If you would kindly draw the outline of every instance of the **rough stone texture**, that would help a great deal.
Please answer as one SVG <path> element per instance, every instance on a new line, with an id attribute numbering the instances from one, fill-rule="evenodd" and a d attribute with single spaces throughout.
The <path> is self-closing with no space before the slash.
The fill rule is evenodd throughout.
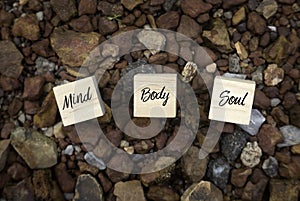
<path id="1" fill-rule="evenodd" d="M 256 34 L 260 34 L 261 35 L 265 32 L 266 28 L 266 22 L 259 14 L 255 12 L 252 12 L 248 14 L 247 28 L 252 31 Z"/>
<path id="2" fill-rule="evenodd" d="M 119 182 L 115 184 L 114 191 L 114 195 L 117 196 L 117 200 L 122 201 L 129 201 L 127 200 L 134 201 L 146 201 L 144 194 L 143 189 L 141 185 L 140 181 L 136 180 L 132 180 L 132 181 L 123 182 Z M 132 193 L 133 192 L 135 193 Z"/>
<path id="3" fill-rule="evenodd" d="M 284 70 L 282 68 L 278 68 L 276 64 L 270 64 L 264 71 L 264 76 L 265 84 L 268 86 L 275 86 L 283 80 L 284 76 Z"/>
<path id="4" fill-rule="evenodd" d="M 76 5 L 75 0 L 51 0 L 50 2 L 52 6 L 53 10 L 54 10 L 61 20 L 66 22 L 67 21 L 77 13 Z"/>
<path id="5" fill-rule="evenodd" d="M 245 7 L 241 7 L 233 16 L 232 21 L 233 25 L 236 25 L 243 21 L 246 17 Z"/>
<path id="6" fill-rule="evenodd" d="M 230 166 L 227 161 L 223 158 L 219 158 L 211 160 L 210 161 L 208 167 L 207 177 L 217 186 L 222 189 L 226 189 L 225 188 L 227 184 L 230 170 Z"/>
<path id="7" fill-rule="evenodd" d="M 125 8 L 129 9 L 127 10 L 133 10 L 137 5 L 138 7 L 138 5 L 143 3 L 143 0 L 121 0 L 121 2 Z"/>
<path id="8" fill-rule="evenodd" d="M 270 201 L 287 201 L 285 200 L 294 201 L 298 201 L 299 199 L 300 182 L 296 180 L 288 180 L 272 179 L 270 182 Z"/>
<path id="9" fill-rule="evenodd" d="M 97 9 L 97 0 L 80 0 L 78 7 L 78 12 L 79 16 L 86 14 L 95 14 Z"/>
<path id="10" fill-rule="evenodd" d="M 188 15 L 193 18 L 197 17 L 199 14 L 209 12 L 212 7 L 212 5 L 201 0 L 182 0 L 181 3 L 181 7 L 184 13 Z"/>
<path id="11" fill-rule="evenodd" d="M 266 109 L 270 106 L 271 102 L 270 100 L 261 90 L 257 89 L 255 90 L 254 101 L 254 106 L 259 108 L 262 109 Z"/>
<path id="12" fill-rule="evenodd" d="M 263 162 L 262 168 L 267 175 L 271 177 L 273 177 L 277 176 L 278 170 L 278 163 L 276 159 L 277 158 L 275 158 L 271 156 Z"/>
<path id="13" fill-rule="evenodd" d="M 241 4 L 246 2 L 246 0 L 232 0 L 230 1 L 223 1 L 223 7 L 226 9 L 236 6 L 240 5 Z"/>
<path id="14" fill-rule="evenodd" d="M 210 182 L 206 181 L 202 181 L 197 184 L 193 184 L 187 189 L 186 190 L 181 197 L 181 201 L 197 201 L 201 200 L 210 201 L 219 201 L 223 200 L 223 198 L 222 191 Z"/>
<path id="15" fill-rule="evenodd" d="M 230 52 L 232 49 L 230 45 L 230 41 L 229 36 L 226 25 L 221 19 L 218 18 L 214 20 L 213 25 L 213 29 L 209 31 L 203 31 L 203 37 L 207 38 L 219 51 L 226 53 L 226 52 Z"/>
<path id="16" fill-rule="evenodd" d="M 200 160 L 199 159 L 199 153 L 200 149 L 194 146 L 192 146 L 181 159 L 181 164 L 184 174 L 186 174 L 191 181 L 195 183 L 195 182 L 199 182 L 204 176 L 205 175 L 208 162 L 208 160 L 207 158 Z"/>
<path id="17" fill-rule="evenodd" d="M 295 106 L 290 109 L 290 120 L 291 124 L 298 127 L 299 129 L 300 127 L 300 105 L 298 105 L 296 104 Z"/>
<path id="18" fill-rule="evenodd" d="M 28 14 L 30 15 L 26 15 L 15 20 L 12 30 L 13 35 L 23 37 L 29 40 L 35 41 L 33 40 L 38 40 L 40 36 L 40 29 L 39 27 L 37 18 L 35 14 Z"/>
<path id="19" fill-rule="evenodd" d="M 6 162 L 8 154 L 10 142 L 10 140 L 1 140 L 0 143 L 0 172 L 2 171 L 6 164 Z"/>
<path id="20" fill-rule="evenodd" d="M 260 147 L 258 145 L 256 141 L 252 142 L 254 143 L 248 142 L 247 144 L 242 151 L 241 156 L 240 158 L 243 164 L 248 167 L 252 168 L 260 163 L 260 157 L 262 156 L 262 152 Z"/>
<path id="21" fill-rule="evenodd" d="M 11 143 L 13 147 L 18 153 L 25 161 L 30 168 L 35 169 L 44 168 L 48 168 L 54 166 L 57 162 L 57 147 L 55 142 L 37 131 L 27 129 L 19 127 L 14 130 L 11 135 Z"/>
<path id="22" fill-rule="evenodd" d="M 252 169 L 234 169 L 233 171 L 232 169 L 231 176 L 231 182 L 234 186 L 242 188 L 240 187 L 242 187 L 246 184 L 248 176 L 252 174 Z"/>
<path id="23" fill-rule="evenodd" d="M 196 38 L 201 35 L 200 34 L 202 30 L 201 26 L 193 19 L 186 15 L 182 15 L 181 18 L 179 26 L 177 30 L 178 32 L 183 34 L 187 36 L 188 37 L 192 38 Z"/>
<path id="24" fill-rule="evenodd" d="M 24 85 L 24 90 L 23 95 L 22 95 L 24 99 L 31 100 L 35 100 L 39 99 L 39 98 L 42 93 L 43 88 L 45 81 L 44 77 L 40 76 L 34 76 L 36 77 L 25 78 Z"/>
<path id="25" fill-rule="evenodd" d="M 8 77 L 17 78 L 19 77 L 23 69 L 23 67 L 21 63 L 23 58 L 23 56 L 16 47 L 13 42 L 5 40 L 6 41 L 0 41 L 0 73 Z"/>
<path id="26" fill-rule="evenodd" d="M 167 29 L 172 29 L 177 27 L 179 23 L 180 16 L 178 12 L 174 11 L 170 11 L 166 13 L 157 18 L 156 23 L 158 27 L 158 28 Z"/>
<path id="27" fill-rule="evenodd" d="M 75 19 L 72 20 L 69 24 L 73 29 L 73 30 L 84 33 L 88 33 L 93 31 L 93 27 L 91 23 L 90 18 L 86 15 L 84 15 L 79 18 Z"/>
<path id="28" fill-rule="evenodd" d="M 260 3 L 260 4 L 256 9 L 257 12 L 263 14 L 263 16 L 267 19 L 268 19 L 273 16 L 277 12 L 278 6 L 277 2 L 274 0 L 265 0 Z"/>
<path id="29" fill-rule="evenodd" d="M 60 186 L 60 187 L 64 193 L 72 193 L 74 190 L 75 184 L 75 180 L 68 172 L 65 164 L 63 163 L 61 163 L 56 166 L 55 167 L 55 174 L 58 182 Z"/>
<path id="30" fill-rule="evenodd" d="M 60 27 L 55 29 L 51 36 L 50 41 L 51 39 L 51 45 L 54 50 L 60 58 L 63 63 L 72 67 L 76 67 L 81 66 L 81 65 L 88 55 L 88 53 L 92 50 L 99 44 L 100 40 L 100 36 L 99 34 L 94 32 L 88 33 L 78 33 L 74 31 L 68 30 L 63 29 L 65 28 Z"/>
<path id="31" fill-rule="evenodd" d="M 166 186 L 150 186 L 149 191 L 147 193 L 147 198 L 152 200 L 169 201 L 179 201 L 180 199 L 179 195 L 172 189 Z"/>
<path id="32" fill-rule="evenodd" d="M 95 178 L 88 174 L 83 174 L 78 177 L 75 190 L 75 195 L 73 199 L 73 201 L 104 201 L 103 192 L 102 188 Z"/>

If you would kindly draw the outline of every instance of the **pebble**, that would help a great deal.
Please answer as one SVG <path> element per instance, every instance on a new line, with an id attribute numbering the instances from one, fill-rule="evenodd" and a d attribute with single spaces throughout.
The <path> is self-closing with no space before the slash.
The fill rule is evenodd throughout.
<path id="1" fill-rule="evenodd" d="M 183 69 L 181 73 L 182 77 L 182 80 L 187 83 L 189 83 L 194 77 L 197 73 L 197 65 L 195 63 L 191 62 L 187 62 Z"/>
<path id="2" fill-rule="evenodd" d="M 98 169 L 102 170 L 106 169 L 106 165 L 103 160 L 95 156 L 93 152 L 89 152 L 84 155 L 84 159 L 85 159 L 87 163 L 98 168 Z"/>
<path id="3" fill-rule="evenodd" d="M 283 69 L 278 67 L 277 64 L 269 64 L 267 68 L 264 71 L 264 76 L 265 84 L 268 86 L 275 86 L 279 83 L 283 81 L 284 75 L 284 71 Z"/>
<path id="4" fill-rule="evenodd" d="M 247 179 L 252 173 L 252 169 L 248 168 L 244 169 L 246 168 L 242 168 L 240 169 L 236 169 L 232 170 L 231 175 L 231 183 L 235 186 L 240 188 L 244 186 L 246 184 L 247 180 Z"/>
<path id="5" fill-rule="evenodd" d="M 271 106 L 274 107 L 275 107 L 281 103 L 281 100 L 278 98 L 275 98 L 271 99 Z"/>
<path id="6" fill-rule="evenodd" d="M 264 124 L 257 135 L 259 143 L 259 145 L 264 152 L 270 155 L 273 155 L 275 151 L 275 148 L 276 144 L 283 142 L 283 138 L 284 139 L 280 131 L 275 127 L 269 124 Z"/>
<path id="7" fill-rule="evenodd" d="M 210 180 L 217 186 L 222 189 L 225 189 L 228 181 L 230 170 L 230 166 L 226 160 L 224 159 L 226 158 L 219 157 L 221 158 L 214 159 L 209 162 L 207 175 Z"/>
<path id="8" fill-rule="evenodd" d="M 35 60 L 35 67 L 37 70 L 36 72 L 38 75 L 43 74 L 49 71 L 50 71 L 50 72 L 55 70 L 55 64 L 52 62 L 51 62 L 45 58 L 44 58 L 40 56 Z"/>
<path id="9" fill-rule="evenodd" d="M 170 201 L 179 201 L 180 199 L 178 194 L 171 188 L 167 186 L 163 185 L 157 185 L 155 186 L 151 186 L 149 187 L 149 191 L 147 193 L 147 198 L 151 200 L 155 200 Z"/>
<path id="10" fill-rule="evenodd" d="M 105 58 L 110 56 L 115 57 L 119 56 L 119 46 L 111 43 L 105 43 L 103 46 L 102 52 L 101 52 L 103 57 Z"/>
<path id="11" fill-rule="evenodd" d="M 141 183 L 139 180 L 130 180 L 132 181 L 123 182 L 121 181 L 115 184 L 113 193 L 114 193 L 115 196 L 117 196 L 117 200 L 120 201 L 146 201 Z"/>
<path id="12" fill-rule="evenodd" d="M 264 68 L 263 66 L 259 66 L 256 70 L 256 71 L 251 74 L 252 80 L 256 82 L 257 85 L 263 84 L 263 74 Z"/>
<path id="13" fill-rule="evenodd" d="M 68 155 L 71 156 L 72 155 L 74 151 L 74 147 L 72 145 L 68 145 L 65 149 L 66 150 L 63 150 L 62 154 Z"/>
<path id="14" fill-rule="evenodd" d="M 260 163 L 260 158 L 262 155 L 262 151 L 260 147 L 259 147 L 257 142 L 255 140 L 253 143 L 249 142 L 247 144 L 242 151 L 240 159 L 241 159 L 242 163 L 246 166 L 251 168 L 254 167 Z"/>
<path id="15" fill-rule="evenodd" d="M 246 14 L 245 9 L 246 8 L 242 7 L 233 15 L 232 19 L 232 23 L 233 25 L 237 25 L 241 22 L 246 18 Z"/>
<path id="16" fill-rule="evenodd" d="M 54 166 L 57 162 L 57 148 L 56 144 L 53 140 L 34 130 L 29 130 L 21 127 L 17 127 L 11 134 L 11 144 L 13 147 L 31 169 L 44 168 L 48 168 Z M 33 153 L 32 150 L 36 150 Z"/>
<path id="17" fill-rule="evenodd" d="M 53 11 L 58 15 L 61 20 L 65 22 L 70 20 L 71 17 L 75 16 L 77 11 L 76 7 L 76 3 L 75 0 L 52 0 L 50 1 Z M 69 9 L 66 9 L 67 8 Z"/>
<path id="18" fill-rule="evenodd" d="M 240 129 L 241 128 L 248 133 L 253 136 L 257 134 L 261 126 L 265 121 L 266 120 L 264 116 L 260 113 L 260 111 L 256 109 L 252 109 L 251 115 L 250 117 L 250 121 L 249 125 L 239 125 Z"/>
<path id="19" fill-rule="evenodd" d="M 269 156 L 269 158 L 264 161 L 262 167 L 262 168 L 267 175 L 271 177 L 273 177 L 277 176 L 278 172 L 278 162 L 275 157 Z"/>
<path id="20" fill-rule="evenodd" d="M 62 129 L 63 125 L 62 122 L 58 122 L 58 123 L 54 125 L 53 129 L 53 133 L 56 139 L 57 137 L 59 140 L 59 138 L 63 139 L 65 136 L 65 135 Z"/>
<path id="21" fill-rule="evenodd" d="M 225 73 L 224 72 L 223 76 L 228 78 L 232 78 L 243 79 L 245 80 L 247 76 L 248 75 L 242 74 L 241 74 L 227 73 L 229 72 Z"/>
<path id="22" fill-rule="evenodd" d="M 240 58 L 236 55 L 238 54 L 232 54 L 234 55 L 230 55 L 229 58 L 229 72 L 234 73 L 239 73 L 241 71 L 240 66 Z"/>
<path id="23" fill-rule="evenodd" d="M 28 14 L 30 15 L 26 15 L 15 20 L 14 23 L 12 30 L 13 35 L 16 36 L 24 37 L 25 38 L 32 41 L 38 40 L 40 36 L 40 29 L 39 27 L 37 18 L 35 14 Z"/>
<path id="24" fill-rule="evenodd" d="M 209 73 L 214 73 L 215 72 L 217 68 L 217 64 L 215 63 L 213 63 L 206 66 L 206 71 Z"/>
<path id="25" fill-rule="evenodd" d="M 143 0 L 121 0 L 121 4 L 126 8 L 131 11 L 137 6 L 138 6 L 138 5 L 143 3 Z"/>
<path id="26" fill-rule="evenodd" d="M 27 100 L 35 100 L 39 99 L 42 94 L 43 90 L 43 85 L 44 87 L 45 80 L 43 76 L 36 76 L 32 77 L 26 77 L 24 81 L 24 89 L 22 97 Z"/>
<path id="27" fill-rule="evenodd" d="M 179 23 L 180 17 L 179 13 L 176 11 L 170 11 L 162 15 L 157 18 L 156 23 L 158 27 L 158 28 L 165 29 L 172 29 L 177 27 Z"/>
<path id="28" fill-rule="evenodd" d="M 258 34 L 261 35 L 265 32 L 266 28 L 266 21 L 256 12 L 252 12 L 248 14 L 247 28 L 253 32 L 254 34 Z"/>
<path id="29" fill-rule="evenodd" d="M 44 131 L 44 135 L 48 137 L 52 137 L 53 135 L 53 127 L 49 127 Z"/>
<path id="30" fill-rule="evenodd" d="M 276 179 L 272 179 L 271 178 L 269 187 L 270 191 L 270 197 L 269 201 L 283 201 L 287 200 L 292 201 L 298 201 L 300 197 L 299 196 L 299 192 L 300 184 L 299 180 L 294 180 Z"/>
<path id="31" fill-rule="evenodd" d="M 277 147 L 281 147 L 279 148 L 300 144 L 300 128 L 296 127 L 292 125 L 285 125 L 287 126 L 280 127 L 280 131 L 282 134 L 284 138 L 284 142 L 282 143 L 277 144 Z"/>
<path id="32" fill-rule="evenodd" d="M 0 173 L 3 170 L 6 164 L 6 162 L 8 154 L 10 142 L 10 140 L 0 140 Z"/>
<path id="33" fill-rule="evenodd" d="M 43 11 L 40 11 L 36 13 L 36 18 L 37 16 L 38 21 L 43 21 L 44 17 L 44 15 Z"/>
<path id="34" fill-rule="evenodd" d="M 79 3 L 78 8 L 78 12 L 79 16 L 86 14 L 92 14 L 92 15 L 96 13 L 97 7 L 97 0 L 81 0 Z"/>
<path id="35" fill-rule="evenodd" d="M 193 18 L 196 18 L 199 14 L 204 13 L 206 13 L 210 11 L 212 7 L 213 6 L 208 3 L 207 3 L 202 0 L 182 0 L 180 4 L 182 11 L 186 14 Z"/>
<path id="36" fill-rule="evenodd" d="M 224 12 L 224 16 L 225 18 L 230 20 L 231 18 L 232 20 L 233 14 L 231 11 L 226 11 L 228 12 Z"/>
<path id="37" fill-rule="evenodd" d="M 157 53 L 164 48 L 166 43 L 166 39 L 164 35 L 158 32 L 149 30 L 143 30 L 137 34 L 137 37 L 140 42 L 148 49 L 150 50 L 150 51 L 153 55 Z"/>

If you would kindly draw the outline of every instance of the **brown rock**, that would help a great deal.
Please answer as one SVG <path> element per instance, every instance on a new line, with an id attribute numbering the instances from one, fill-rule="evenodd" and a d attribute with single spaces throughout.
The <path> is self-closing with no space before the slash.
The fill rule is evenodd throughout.
<path id="1" fill-rule="evenodd" d="M 149 190 L 147 194 L 147 198 L 151 200 L 169 201 L 179 201 L 179 195 L 172 189 L 166 186 L 150 186 Z"/>
<path id="2" fill-rule="evenodd" d="M 294 201 L 298 201 L 299 199 L 300 182 L 296 180 L 288 180 L 276 179 L 272 179 L 270 182 L 270 197 L 269 201 L 287 201 L 285 200 Z"/>
<path id="3" fill-rule="evenodd" d="M 85 15 L 82 16 L 77 19 L 74 19 L 69 23 L 70 25 L 73 29 L 73 30 L 84 33 L 92 32 L 93 30 L 93 28 L 89 17 Z"/>
<path id="4" fill-rule="evenodd" d="M 112 187 L 113 186 L 111 181 L 102 173 L 99 173 L 98 176 L 99 179 L 102 187 L 103 187 L 104 192 L 108 192 Z"/>
<path id="5" fill-rule="evenodd" d="M 33 43 L 31 47 L 34 52 L 38 55 L 43 56 L 41 57 L 46 57 L 55 56 L 55 54 L 53 50 L 49 47 L 49 40 L 47 39 L 43 39 L 45 40 L 38 41 L 34 43 Z"/>
<path id="6" fill-rule="evenodd" d="M 227 9 L 232 7 L 235 6 L 239 5 L 246 2 L 246 0 L 232 0 L 230 1 L 223 1 L 223 8 Z"/>
<path id="7" fill-rule="evenodd" d="M 55 174 L 59 184 L 61 188 L 64 193 L 72 193 L 74 191 L 75 185 L 75 179 L 67 172 L 66 165 L 63 163 L 59 163 L 55 168 Z"/>
<path id="8" fill-rule="evenodd" d="M 200 34 L 202 30 L 201 26 L 193 19 L 188 16 L 182 14 L 179 26 L 177 30 L 178 32 L 183 34 L 187 36 L 188 37 L 193 38 L 197 38 Z"/>
<path id="9" fill-rule="evenodd" d="M 19 163 L 18 162 L 14 162 L 8 169 L 7 172 L 13 179 L 19 181 L 17 180 L 21 180 L 29 176 L 30 174 L 29 169 L 25 167 Z"/>
<path id="10" fill-rule="evenodd" d="M 285 108 L 288 109 L 292 108 L 293 106 L 297 104 L 297 99 L 295 94 L 291 92 L 287 92 L 284 96 L 283 101 L 283 103 L 282 103 Z"/>
<path id="11" fill-rule="evenodd" d="M 286 125 L 290 124 L 289 123 L 289 119 L 288 115 L 285 114 L 279 107 L 275 107 L 274 109 L 273 107 L 271 114 L 276 122 L 278 123 L 282 123 Z"/>
<path id="12" fill-rule="evenodd" d="M 23 95 L 22 95 L 24 99 L 31 100 L 35 100 L 39 99 L 42 93 L 43 89 L 43 88 L 45 81 L 44 77 L 40 76 L 36 76 L 34 77 L 29 77 L 25 78 L 24 85 L 24 90 Z"/>
<path id="13" fill-rule="evenodd" d="M 168 54 L 166 53 L 159 53 L 157 54 L 156 54 L 150 57 L 149 59 L 149 63 L 153 64 L 157 64 L 164 65 L 168 60 Z"/>
<path id="14" fill-rule="evenodd" d="M 261 90 L 257 89 L 255 91 L 254 102 L 254 106 L 262 109 L 266 109 L 270 106 L 271 102 L 270 100 Z"/>
<path id="15" fill-rule="evenodd" d="M 76 7 L 75 0 L 51 0 L 50 2 L 52 6 L 53 10 L 54 10 L 61 20 L 66 22 L 67 21 L 76 14 L 77 10 Z"/>
<path id="16" fill-rule="evenodd" d="M 208 3 L 206 3 L 201 0 L 185 0 L 181 1 L 181 7 L 183 12 L 187 15 L 188 15 L 193 18 L 196 18 L 199 14 L 209 12 L 212 7 L 213 6 Z"/>
<path id="17" fill-rule="evenodd" d="M 270 155 L 273 155 L 274 153 L 276 144 L 283 142 L 284 139 L 281 133 L 277 128 L 272 126 L 268 124 L 266 124 L 262 126 L 258 134 L 257 135 L 259 143 L 259 145 L 264 152 Z"/>
<path id="18" fill-rule="evenodd" d="M 40 29 L 39 27 L 37 18 L 35 14 L 29 14 L 19 18 L 14 21 L 14 26 L 13 24 L 12 32 L 14 36 L 18 36 L 26 38 L 26 39 L 34 41 L 34 40 L 38 40 L 40 36 Z"/>
<path id="19" fill-rule="evenodd" d="M 123 6 L 119 3 L 115 3 L 113 4 L 106 1 L 100 1 L 98 4 L 97 8 L 103 15 L 111 17 L 122 16 L 123 14 Z"/>
<path id="20" fill-rule="evenodd" d="M 25 99 L 24 104 L 24 109 L 26 114 L 36 114 L 40 109 L 39 101 L 26 101 Z"/>
<path id="21" fill-rule="evenodd" d="M 143 189 L 141 185 L 140 181 L 136 180 L 132 180 L 132 181 L 123 182 L 119 182 L 115 184 L 114 191 L 114 195 L 118 197 L 116 198 L 120 201 L 146 201 L 144 194 Z"/>
<path id="22" fill-rule="evenodd" d="M 51 41 L 51 45 L 63 63 L 72 67 L 77 66 L 81 66 L 81 65 L 88 55 L 88 53 L 92 50 L 99 44 L 100 40 L 100 36 L 99 34 L 94 32 L 88 33 L 79 33 L 74 31 L 68 30 L 63 29 L 65 28 L 60 27 L 59 28 L 55 28 L 54 32 L 52 34 L 50 39 Z"/>
<path id="23" fill-rule="evenodd" d="M 244 186 L 247 181 L 248 176 L 252 174 L 252 169 L 234 169 L 233 171 L 232 169 L 231 176 L 231 180 L 232 184 L 236 186 L 236 187 L 240 187 L 240 188 Z"/>
<path id="24" fill-rule="evenodd" d="M 252 12 L 248 14 L 247 28 L 251 31 L 256 34 L 262 35 L 265 31 L 266 27 L 266 22 L 259 14 L 255 12 Z"/>
<path id="25" fill-rule="evenodd" d="M 56 117 L 57 111 L 57 107 L 56 102 L 53 91 L 46 96 L 42 104 L 40 111 L 36 114 L 35 114 L 33 119 L 34 125 L 38 127 L 38 128 L 42 128 L 52 126 L 55 124 Z"/>
<path id="26" fill-rule="evenodd" d="M 297 105 L 296 103 L 296 105 L 292 107 L 289 111 L 290 113 L 289 118 L 290 116 L 290 123 L 300 128 L 300 105 Z"/>
<path id="27" fill-rule="evenodd" d="M 291 90 L 294 86 L 294 82 L 290 77 L 286 76 L 285 77 L 282 83 L 281 82 L 280 92 L 279 90 L 280 94 L 284 94 Z"/>
<path id="28" fill-rule="evenodd" d="M 137 6 L 138 6 L 138 5 L 143 3 L 143 0 L 121 0 L 122 5 L 126 8 L 131 11 L 132 10 Z"/>
<path id="29" fill-rule="evenodd" d="M 123 135 L 121 131 L 119 130 L 112 130 L 107 133 L 105 135 L 110 142 L 115 146 L 117 147 L 119 146 L 121 141 L 123 137 Z"/>
<path id="30" fill-rule="evenodd" d="M 86 14 L 92 14 L 92 15 L 96 13 L 97 5 L 97 0 L 80 0 L 78 7 L 78 12 L 79 16 Z"/>
<path id="31" fill-rule="evenodd" d="M 281 82 L 283 80 L 284 74 L 284 70 L 282 68 L 278 68 L 277 65 L 278 64 L 272 64 L 268 65 L 267 69 L 264 70 L 264 76 L 265 84 L 268 86 L 274 86 Z"/>
<path id="32" fill-rule="evenodd" d="M 162 15 L 157 18 L 156 23 L 158 27 L 158 28 L 167 29 L 172 29 L 177 27 L 179 22 L 180 16 L 178 12 L 174 11 L 170 11 Z"/>
<path id="33" fill-rule="evenodd" d="M 8 122 L 4 122 L 6 123 L 4 124 L 2 129 L 1 130 L 1 138 L 6 139 L 8 139 L 10 134 L 14 129 L 15 128 L 15 124 L 9 121 Z"/>
<path id="34" fill-rule="evenodd" d="M 261 179 L 258 183 L 254 184 L 250 181 L 247 183 L 243 191 L 242 200 L 249 200 L 262 201 L 262 200 L 268 181 L 267 179 Z"/>
<path id="35" fill-rule="evenodd" d="M 13 13 L 7 12 L 6 13 L 5 9 L 1 9 L 0 12 L 0 27 L 9 27 L 12 23 L 14 19 L 14 17 Z"/>
<path id="36" fill-rule="evenodd" d="M 11 117 L 13 117 L 18 114 L 18 113 L 21 109 L 23 105 L 23 102 L 18 98 L 14 98 L 12 102 L 10 104 L 8 108 L 8 112 Z"/>
<path id="37" fill-rule="evenodd" d="M 4 91 L 12 91 L 18 89 L 20 86 L 20 82 L 16 79 L 8 77 L 2 76 L 0 74 L 0 86 L 3 90 Z"/>
<path id="38" fill-rule="evenodd" d="M 13 42 L 9 41 L 0 41 L 0 73 L 5 76 L 14 78 L 18 78 L 20 75 L 23 69 L 23 67 L 21 64 L 23 57 L 23 56 L 16 47 Z"/>
<path id="39" fill-rule="evenodd" d="M 135 16 L 132 14 L 130 14 L 126 16 L 121 20 L 122 24 L 124 24 L 128 26 L 133 25 L 135 21 Z"/>
<path id="40" fill-rule="evenodd" d="M 32 185 L 30 179 L 30 178 L 27 179 L 22 181 L 15 185 L 9 186 L 7 184 L 3 190 L 3 196 L 6 200 L 17 201 L 28 201 L 35 200 Z M 4 179 L 6 179 L 5 177 Z"/>
<path id="41" fill-rule="evenodd" d="M 292 4 L 296 1 L 294 0 L 278 0 L 279 3 L 290 4 Z"/>
<path id="42" fill-rule="evenodd" d="M 291 179 L 300 179 L 300 156 L 292 156 L 291 159 L 290 163 L 286 164 L 285 163 L 281 163 L 279 169 L 279 174 L 283 177 Z"/>
<path id="43" fill-rule="evenodd" d="M 6 164 L 6 162 L 9 150 L 10 140 L 1 140 L 0 143 L 0 173 L 3 170 Z"/>
<path id="44" fill-rule="evenodd" d="M 110 34 L 118 30 L 118 26 L 116 22 L 113 20 L 108 20 L 108 19 L 104 17 L 100 17 L 99 20 L 99 26 L 98 24 L 99 32 L 100 34 L 105 35 Z"/>

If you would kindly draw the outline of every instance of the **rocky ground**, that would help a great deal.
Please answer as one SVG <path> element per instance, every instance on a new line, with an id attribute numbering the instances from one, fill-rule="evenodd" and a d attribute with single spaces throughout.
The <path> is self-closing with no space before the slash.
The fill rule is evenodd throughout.
<path id="1" fill-rule="evenodd" d="M 0 116 L 0 201 L 59 200 L 83 200 L 132 201 L 155 200 L 165 201 L 228 200 L 245 200 L 296 201 L 300 199 L 300 92 L 300 59 L 299 55 L 300 33 L 300 0 L 294 0 L 144 0 L 109 0 L 105 1 L 93 0 L 53 0 L 49 1 L 31 0 L 2 0 L 0 4 Z M 89 51 L 105 40 L 126 31 L 145 27 L 169 29 L 186 35 L 205 48 L 214 62 L 204 67 L 204 78 L 207 84 L 199 77 L 187 77 L 198 98 L 201 121 L 197 136 L 192 146 L 182 158 L 166 169 L 150 174 L 136 175 L 117 172 L 106 167 L 100 157 L 88 152 L 76 133 L 74 126 L 63 127 L 52 89 L 56 85 L 76 80 L 76 76 L 84 76 L 78 70 Z M 98 119 L 107 138 L 116 146 L 130 153 L 148 153 L 163 149 L 173 139 L 180 122 L 180 117 L 168 121 L 165 130 L 151 140 L 135 140 L 123 134 L 115 125 L 110 108 L 110 101 L 113 90 L 119 79 L 128 70 L 146 63 L 165 65 L 181 73 L 187 61 L 165 52 L 153 52 L 147 50 L 133 52 L 122 57 L 107 70 L 99 86 L 105 104 L 107 115 Z M 208 114 L 210 101 L 208 91 L 212 86 L 212 81 L 217 70 L 226 76 L 233 76 L 256 81 L 257 85 L 250 126 L 242 126 L 226 123 L 219 141 L 211 154 L 203 160 L 198 160 L 198 153 L 209 126 Z M 109 60 L 109 55 L 117 54 L 118 48 L 109 46 L 103 53 L 102 64 Z M 183 54 L 190 51 L 190 44 L 184 42 L 174 50 Z M 87 128 L 86 133 L 88 142 L 96 141 L 93 130 Z M 135 123 L 141 126 L 149 124 L 147 119 L 135 118 Z M 91 74 L 96 73 L 89 68 Z"/>

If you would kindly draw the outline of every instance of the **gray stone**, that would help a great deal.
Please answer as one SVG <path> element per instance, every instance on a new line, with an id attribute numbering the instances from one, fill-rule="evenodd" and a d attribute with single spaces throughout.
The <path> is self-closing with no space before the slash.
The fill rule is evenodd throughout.
<path id="1" fill-rule="evenodd" d="M 48 168 L 54 166 L 57 162 L 57 147 L 55 142 L 51 139 L 42 134 L 35 130 L 27 129 L 20 127 L 14 130 L 11 134 L 11 143 L 13 147 L 24 160 L 31 169 L 35 169 Z"/>
<path id="2" fill-rule="evenodd" d="M 240 60 L 237 54 L 232 54 L 234 55 L 230 55 L 229 58 L 229 72 L 235 73 L 239 73 L 241 71 L 240 66 Z"/>
<path id="3" fill-rule="evenodd" d="M 228 181 L 230 169 L 231 169 L 229 164 L 225 159 L 221 157 L 210 161 L 208 167 L 208 171 L 207 175 L 210 180 L 217 186 L 222 189 L 225 189 L 226 186 Z"/>
<path id="4" fill-rule="evenodd" d="M 2 171 L 5 166 L 6 162 L 9 149 L 10 140 L 1 140 L 0 143 L 0 172 Z"/>
<path id="5" fill-rule="evenodd" d="M 281 103 L 281 100 L 278 98 L 275 98 L 271 99 L 271 106 L 274 107 L 275 107 Z"/>
<path id="6" fill-rule="evenodd" d="M 271 177 L 273 177 L 277 176 L 278 172 L 278 162 L 275 157 L 269 156 L 269 158 L 264 161 L 262 167 L 262 168 L 267 175 Z"/>
<path id="7" fill-rule="evenodd" d="M 228 160 L 229 161 L 233 161 L 237 159 L 246 143 L 247 139 L 247 134 L 243 131 L 240 129 L 236 129 L 233 134 L 229 134 L 223 135 L 221 142 L 221 149 L 223 154 Z"/>
<path id="8" fill-rule="evenodd" d="M 106 169 L 106 165 L 102 159 L 96 157 L 93 152 L 89 152 L 84 155 L 84 159 L 85 159 L 87 163 L 98 168 L 98 169 L 102 170 Z"/>
<path id="9" fill-rule="evenodd" d="M 248 167 L 254 167 L 260 163 L 260 158 L 262 155 L 262 151 L 260 147 L 258 145 L 256 141 L 252 142 L 247 142 L 247 144 L 242 151 L 241 156 L 240 158 L 243 164 Z"/>
<path id="10" fill-rule="evenodd" d="M 137 37 L 140 42 L 147 48 L 148 48 L 153 55 L 157 53 L 164 48 L 166 43 L 166 39 L 164 35 L 158 32 L 150 30 L 143 30 L 137 34 Z"/>
<path id="11" fill-rule="evenodd" d="M 256 70 L 256 71 L 251 74 L 252 80 L 256 82 L 256 84 L 263 84 L 263 72 L 264 68 L 263 66 L 259 66 Z"/>
<path id="12" fill-rule="evenodd" d="M 280 130 L 284 138 L 284 142 L 282 143 L 277 144 L 277 147 L 286 147 L 294 145 L 300 144 L 300 128 L 296 127 L 292 125 L 288 125 L 281 127 Z"/>
<path id="13" fill-rule="evenodd" d="M 250 121 L 249 125 L 239 125 L 239 127 L 243 129 L 245 131 L 251 135 L 256 135 L 258 132 L 261 126 L 265 121 L 266 120 L 264 116 L 260 113 L 260 111 L 256 109 L 252 109 L 250 120 Z"/>
<path id="14" fill-rule="evenodd" d="M 141 183 L 139 180 L 134 180 L 130 181 L 124 182 L 119 182 L 115 184 L 114 191 L 114 195 L 117 196 L 117 200 L 120 201 L 146 201 Z"/>
<path id="15" fill-rule="evenodd" d="M 83 174 L 78 177 L 75 190 L 75 195 L 73 199 L 73 201 L 104 201 L 103 191 L 102 188 L 95 178 L 88 174 Z"/>

